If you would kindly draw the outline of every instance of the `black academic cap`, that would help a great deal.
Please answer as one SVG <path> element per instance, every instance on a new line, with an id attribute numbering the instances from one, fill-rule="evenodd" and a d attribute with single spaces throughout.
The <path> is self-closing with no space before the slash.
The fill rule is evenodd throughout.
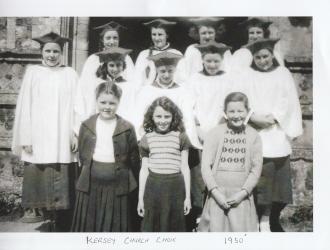
<path id="1" fill-rule="evenodd" d="M 248 19 L 238 24 L 247 27 L 253 27 L 257 26 L 258 27 L 262 27 L 263 29 L 267 29 L 272 23 L 271 21 L 267 21 L 263 19 L 255 17 L 249 17 Z"/>
<path id="2" fill-rule="evenodd" d="M 43 45 L 47 43 L 56 43 L 60 45 L 62 48 L 65 43 L 70 41 L 70 39 L 68 38 L 62 37 L 56 33 L 52 32 L 50 32 L 40 37 L 34 38 L 31 39 L 37 42 L 41 44 L 39 45 Z"/>
<path id="3" fill-rule="evenodd" d="M 220 22 L 224 20 L 224 18 L 218 17 L 199 17 L 195 18 L 190 18 L 189 21 L 193 23 L 197 26 L 209 26 L 213 27 L 220 23 Z"/>
<path id="4" fill-rule="evenodd" d="M 115 31 L 126 29 L 128 28 L 116 22 L 112 21 L 109 21 L 111 22 L 92 28 L 95 30 L 101 30 L 99 29 L 106 30 L 104 29 L 113 30 L 117 30 Z"/>
<path id="5" fill-rule="evenodd" d="M 155 19 L 148 22 L 143 23 L 143 25 L 148 26 L 150 28 L 154 27 L 155 28 L 167 28 L 175 25 L 177 23 L 172 21 L 166 21 L 168 20 L 157 18 L 159 19 Z"/>
<path id="6" fill-rule="evenodd" d="M 225 52 L 226 51 L 231 49 L 231 47 L 226 45 L 227 44 L 222 43 L 218 43 L 214 41 L 211 41 L 207 43 L 202 45 L 196 45 L 196 47 L 202 54 L 213 53 L 211 54 L 217 53 L 221 55 L 223 55 Z"/>
<path id="7" fill-rule="evenodd" d="M 261 39 L 254 42 L 248 44 L 244 46 L 246 48 L 250 50 L 253 55 L 255 53 L 262 49 L 268 49 L 273 52 L 275 44 L 281 39 L 275 38 L 277 39 L 271 38 L 267 38 L 269 39 Z"/>
<path id="8" fill-rule="evenodd" d="M 176 66 L 178 62 L 183 56 L 179 54 L 171 52 L 165 51 L 163 52 L 161 52 L 155 55 L 149 56 L 148 59 L 153 61 L 154 62 L 156 67 L 167 65 L 171 65 Z"/>
<path id="9" fill-rule="evenodd" d="M 100 61 L 101 63 L 108 62 L 114 60 L 123 60 L 124 62 L 126 55 L 127 55 L 132 51 L 131 49 L 127 49 L 119 47 L 112 47 L 108 49 L 97 53 L 96 54 L 98 57 L 99 55 Z"/>

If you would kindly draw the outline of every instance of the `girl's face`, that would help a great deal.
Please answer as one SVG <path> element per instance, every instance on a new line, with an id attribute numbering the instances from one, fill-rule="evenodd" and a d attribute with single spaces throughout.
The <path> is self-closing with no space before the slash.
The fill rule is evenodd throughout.
<path id="1" fill-rule="evenodd" d="M 222 56 L 221 55 L 217 53 L 211 54 L 210 53 L 208 54 L 203 55 L 203 59 L 202 57 L 204 67 L 206 71 L 209 75 L 215 75 L 219 72 L 222 60 Z"/>
<path id="2" fill-rule="evenodd" d="M 97 105 L 99 112 L 100 118 L 104 120 L 108 120 L 116 118 L 115 117 L 116 113 L 119 103 L 119 99 L 116 97 L 114 95 L 105 93 L 101 93 L 97 99 Z"/>
<path id="3" fill-rule="evenodd" d="M 264 38 L 264 32 L 262 28 L 260 27 L 250 27 L 248 30 L 248 41 L 249 43 L 252 42 L 259 40 L 263 38 Z"/>
<path id="4" fill-rule="evenodd" d="M 153 121 L 156 127 L 156 131 L 163 133 L 168 132 L 170 128 L 172 122 L 173 116 L 171 113 L 165 110 L 160 106 L 157 106 L 154 111 L 153 116 Z"/>
<path id="5" fill-rule="evenodd" d="M 115 79 L 116 78 L 123 72 L 124 68 L 124 62 L 120 60 L 116 60 L 118 61 L 109 61 L 107 64 L 107 71 L 110 76 Z"/>
<path id="6" fill-rule="evenodd" d="M 168 85 L 172 83 L 176 67 L 172 65 L 163 65 L 165 66 L 160 66 L 155 70 L 157 70 L 158 78 L 161 84 Z"/>
<path id="7" fill-rule="evenodd" d="M 115 30 L 110 30 L 106 31 L 103 37 L 103 44 L 105 49 L 108 49 L 112 47 L 118 47 L 119 45 L 119 35 L 117 31 Z"/>
<path id="8" fill-rule="evenodd" d="M 151 30 L 151 35 L 152 41 L 155 47 L 161 49 L 167 44 L 167 35 L 165 29 L 161 28 L 156 28 L 152 27 Z"/>
<path id="9" fill-rule="evenodd" d="M 237 101 L 239 102 L 229 102 L 227 105 L 226 111 L 225 111 L 228 121 L 228 123 L 234 127 L 241 127 L 244 123 L 245 120 L 248 113 L 248 111 L 245 106 L 243 102 Z"/>
<path id="10" fill-rule="evenodd" d="M 215 40 L 215 37 L 216 33 L 214 28 L 210 26 L 200 26 L 198 30 L 200 42 L 201 46 L 202 45 Z"/>
<path id="11" fill-rule="evenodd" d="M 46 43 L 43 48 L 42 51 L 42 57 L 44 62 L 47 66 L 52 67 L 56 66 L 60 63 L 61 59 L 61 50 L 62 52 L 60 45 L 56 43 Z"/>
<path id="12" fill-rule="evenodd" d="M 257 67 L 258 68 L 263 71 L 267 71 L 269 69 L 273 66 L 273 62 L 274 56 L 272 52 L 267 49 L 262 49 L 254 53 L 253 58 L 254 62 Z"/>

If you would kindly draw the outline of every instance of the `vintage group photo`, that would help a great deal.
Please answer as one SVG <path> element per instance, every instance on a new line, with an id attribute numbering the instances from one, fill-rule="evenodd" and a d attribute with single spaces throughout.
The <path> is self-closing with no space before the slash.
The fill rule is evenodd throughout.
<path id="1" fill-rule="evenodd" d="M 105 16 L 101 17 L 0 17 L 0 232 L 262 232 L 313 232 L 313 18 L 309 16 L 226 16 L 155 17 Z"/>

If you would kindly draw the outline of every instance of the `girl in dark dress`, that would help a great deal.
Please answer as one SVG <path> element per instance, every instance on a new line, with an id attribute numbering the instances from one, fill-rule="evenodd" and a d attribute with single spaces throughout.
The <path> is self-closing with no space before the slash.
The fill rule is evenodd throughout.
<path id="1" fill-rule="evenodd" d="M 96 97 L 99 113 L 91 117 L 82 124 L 80 129 L 79 136 L 78 150 L 82 167 L 82 171 L 77 183 L 77 197 L 72 227 L 72 231 L 81 232 L 128 232 L 133 230 L 132 225 L 132 214 L 130 208 L 130 203 L 129 194 L 133 192 L 137 185 L 136 179 L 138 174 L 140 162 L 137 143 L 134 128 L 131 124 L 116 114 L 122 91 L 115 83 L 109 82 L 104 82 L 97 87 L 96 92 Z"/>

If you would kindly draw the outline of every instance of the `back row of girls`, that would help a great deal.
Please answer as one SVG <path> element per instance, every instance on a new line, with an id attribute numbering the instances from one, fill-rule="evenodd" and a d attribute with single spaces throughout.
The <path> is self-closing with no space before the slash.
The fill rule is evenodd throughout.
<path id="1" fill-rule="evenodd" d="M 91 56 L 87 60 L 79 81 L 73 70 L 62 66 L 60 56 L 66 39 L 51 33 L 35 40 L 41 44 L 43 64 L 29 67 L 24 78 L 17 105 L 12 150 L 28 163 L 24 173 L 22 206 L 26 208 L 31 208 L 35 215 L 42 210 L 44 216 L 52 210 L 51 217 L 59 227 L 64 215 L 58 211 L 72 209 L 74 201 L 70 184 L 74 178 L 77 148 L 82 169 L 77 184 L 77 192 L 72 225 L 72 231 L 132 231 L 137 224 L 136 213 L 143 217 L 141 231 L 186 231 L 189 221 L 183 217 L 190 213 L 192 222 L 200 216 L 199 231 L 257 231 L 259 226 L 261 231 L 282 231 L 279 221 L 280 213 L 287 203 L 292 202 L 292 195 L 289 157 L 291 152 L 290 139 L 298 136 L 302 133 L 299 101 L 291 74 L 282 64 L 276 45 L 279 40 L 263 38 L 270 23 L 255 18 L 246 20 L 249 33 L 249 43 L 231 56 L 229 46 L 215 42 L 215 25 L 220 21 L 213 18 L 199 18 L 191 20 L 196 24 L 201 43 L 188 47 L 185 56 L 170 47 L 166 40 L 168 27 L 175 24 L 159 18 L 146 24 L 150 26 L 154 47 L 139 55 L 134 71 L 129 55 L 130 50 L 119 47 L 119 30 L 123 27 L 113 22 L 102 27 L 102 39 L 105 49 Z M 260 224 L 258 224 L 253 198 L 253 191 L 258 182 L 257 197 Z M 205 184 L 208 190 L 204 207 L 204 194 Z M 140 141 L 140 155 L 136 141 Z M 188 64 L 195 68 L 189 72 Z M 142 158 L 142 167 L 140 172 L 140 158 Z M 136 189 L 139 181 L 139 195 Z"/>

